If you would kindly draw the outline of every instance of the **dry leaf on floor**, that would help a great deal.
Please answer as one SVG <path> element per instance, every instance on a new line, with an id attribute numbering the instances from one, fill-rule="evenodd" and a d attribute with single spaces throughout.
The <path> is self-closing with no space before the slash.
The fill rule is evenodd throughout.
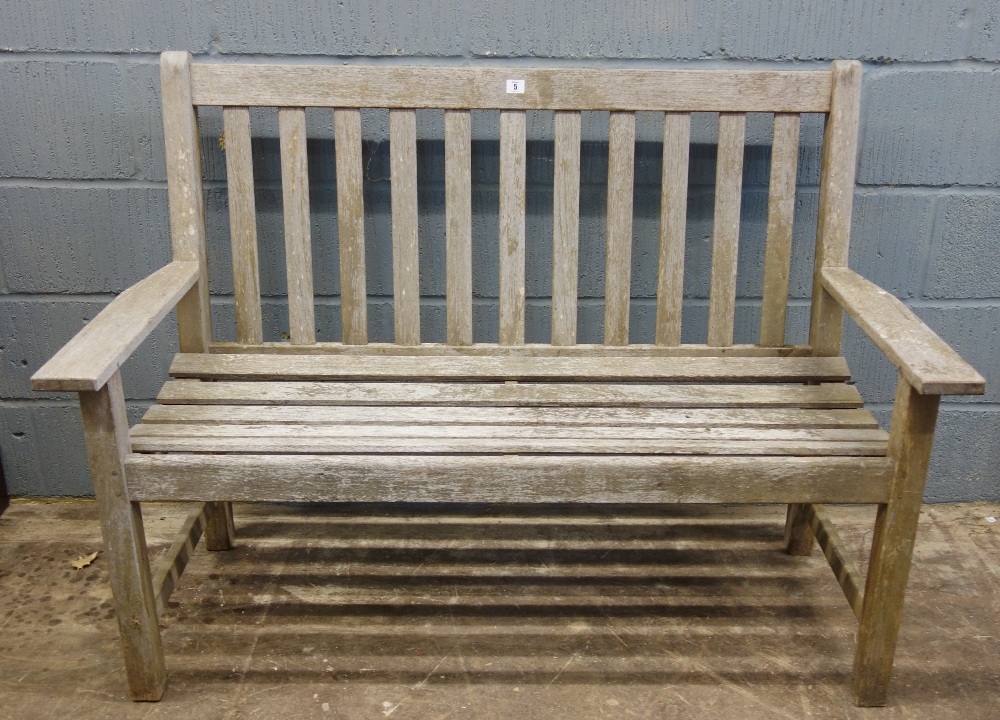
<path id="1" fill-rule="evenodd" d="M 70 563 L 75 569 L 82 569 L 92 564 L 98 555 L 100 551 L 95 551 L 87 556 L 81 556 Z"/>

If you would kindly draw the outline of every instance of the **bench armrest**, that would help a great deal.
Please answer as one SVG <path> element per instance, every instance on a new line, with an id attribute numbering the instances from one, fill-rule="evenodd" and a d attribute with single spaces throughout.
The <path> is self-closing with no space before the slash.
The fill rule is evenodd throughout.
<path id="1" fill-rule="evenodd" d="M 985 393 L 985 379 L 896 297 L 846 267 L 827 267 L 822 270 L 823 286 L 874 342 L 919 394 L 951 395 L 980 394 Z"/>
<path id="2" fill-rule="evenodd" d="M 174 261 L 124 291 L 106 307 L 31 377 L 32 388 L 37 391 L 91 391 L 100 389 L 140 344 L 196 282 L 199 276 L 199 263 L 195 261 Z"/>

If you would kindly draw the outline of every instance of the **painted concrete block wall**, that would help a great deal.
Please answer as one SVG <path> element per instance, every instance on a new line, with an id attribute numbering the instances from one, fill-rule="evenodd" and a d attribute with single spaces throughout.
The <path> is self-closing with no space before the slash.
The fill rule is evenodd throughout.
<path id="1" fill-rule="evenodd" d="M 474 0 L 279 3 L 274 0 L 82 0 L 9 0 L 0 29 L 0 449 L 7 486 L 14 495 L 85 495 L 91 493 L 75 397 L 30 392 L 29 375 L 120 291 L 169 260 L 169 242 L 157 56 L 163 48 L 262 60 L 335 56 L 347 62 L 474 64 L 498 59 L 512 65 L 560 63 L 640 67 L 824 67 L 833 58 L 858 58 L 864 62 L 861 137 L 850 265 L 898 295 L 986 375 L 990 388 L 983 398 L 945 399 L 926 498 L 932 501 L 1000 498 L 1000 142 L 1000 11 L 993 0 L 849 0 L 837 3 L 778 0 L 624 0 L 611 5 L 593 0 L 481 2 Z M 442 121 L 434 113 L 421 113 L 419 124 L 421 319 L 424 340 L 443 340 L 445 331 Z M 579 340 L 596 343 L 602 337 L 607 115 L 593 113 L 584 118 Z M 528 123 L 527 339 L 547 342 L 549 322 L 552 115 L 538 112 Z M 474 117 L 474 315 L 476 339 L 495 340 L 497 320 L 497 122 L 495 116 Z M 370 333 L 374 339 L 392 339 L 392 306 L 386 114 L 374 112 L 365 117 L 366 216 Z M 340 338 L 332 129 L 330 113 L 309 111 L 310 163 L 316 283 L 318 336 Z M 635 203 L 631 337 L 646 342 L 653 334 L 660 165 L 659 125 L 652 115 L 639 117 Z M 715 119 L 698 116 L 693 122 L 684 339 L 696 343 L 705 337 L 714 173 Z M 253 115 L 266 336 L 277 339 L 287 326 L 276 128 L 273 112 Z M 748 127 L 736 340 L 754 342 L 759 320 L 770 122 L 752 115 Z M 232 337 L 233 320 L 221 118 L 208 110 L 202 122 L 215 336 Z M 788 331 L 793 342 L 806 336 L 821 124 L 811 117 L 803 126 Z M 124 367 L 125 387 L 133 417 L 151 402 L 177 340 L 169 319 Z M 882 420 L 888 419 L 896 372 L 852 325 L 844 341 L 857 380 Z"/>

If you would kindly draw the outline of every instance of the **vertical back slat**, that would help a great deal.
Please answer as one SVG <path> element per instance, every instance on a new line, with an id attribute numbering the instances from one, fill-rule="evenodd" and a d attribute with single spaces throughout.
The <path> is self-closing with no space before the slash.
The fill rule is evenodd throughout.
<path id="1" fill-rule="evenodd" d="M 471 226 L 471 131 L 470 112 L 466 110 L 445 110 L 445 159 L 446 245 L 446 276 L 447 340 L 449 344 L 463 345 L 472 343 Z"/>
<path id="2" fill-rule="evenodd" d="M 418 230 L 417 184 L 416 163 L 416 116 L 414 110 L 390 110 L 390 158 L 393 258 L 394 312 L 395 343 L 405 345 L 415 345 L 420 343 Z"/>
<path id="3" fill-rule="evenodd" d="M 713 228 L 713 244 L 708 329 L 708 346 L 724 346 L 732 344 L 734 331 L 738 244 L 741 203 L 743 156 L 745 140 L 745 113 L 720 113 L 716 186 Z"/>
<path id="4" fill-rule="evenodd" d="M 609 165 L 607 211 L 607 233 L 604 343 L 610 345 L 624 345 L 628 343 L 632 234 L 633 178 L 635 143 L 635 113 L 612 111 L 610 115 L 609 140 Z"/>
<path id="5" fill-rule="evenodd" d="M 775 113 L 774 118 L 767 231 L 761 316 L 760 344 L 764 346 L 779 346 L 785 343 L 785 335 L 797 168 L 800 119 L 799 114 Z"/>
<path id="6" fill-rule="evenodd" d="M 577 323 L 579 220 L 581 114 L 575 111 L 556 111 L 554 115 L 555 144 L 554 151 L 553 240 L 552 338 L 552 345 L 572 345 L 576 343 Z"/>
<path id="7" fill-rule="evenodd" d="M 677 346 L 681 341 L 687 194 L 689 169 L 690 123 L 690 113 L 666 113 L 664 119 L 662 187 L 656 329 L 655 343 L 660 345 Z"/>
<path id="8" fill-rule="evenodd" d="M 817 239 L 815 257 L 809 342 L 815 355 L 832 356 L 839 354 L 842 339 L 843 313 L 838 304 L 823 288 L 820 274 L 823 267 L 847 266 L 858 135 L 861 73 L 861 64 L 856 61 L 834 61 L 831 66 L 833 81 L 830 112 L 827 117 L 824 136 L 819 197 Z"/>
<path id="9" fill-rule="evenodd" d="M 285 237 L 290 337 L 292 344 L 315 344 L 315 333 L 309 197 L 307 167 L 306 131 L 304 108 L 279 108 L 279 126 Z"/>
<path id="10" fill-rule="evenodd" d="M 223 111 L 229 214 L 230 218 L 234 292 L 237 342 L 247 344 L 262 343 L 262 331 L 258 252 L 250 123 L 248 107 L 226 107 Z"/>
<path id="11" fill-rule="evenodd" d="M 500 112 L 500 177 L 499 200 L 499 341 L 501 345 L 524 344 L 525 322 L 525 209 L 526 115 L 524 111 L 505 110 Z"/>
<path id="12" fill-rule="evenodd" d="M 367 307 L 365 265 L 363 193 L 363 166 L 360 109 L 335 109 L 334 115 L 337 203 L 340 267 L 341 308 L 344 344 L 367 344 Z"/>
<path id="13" fill-rule="evenodd" d="M 189 353 L 207 352 L 211 336 L 211 329 L 203 189 L 197 116 L 192 102 L 190 54 L 185 51 L 164 52 L 161 58 L 161 75 L 166 166 L 173 259 L 199 261 L 200 275 L 198 282 L 177 304 L 177 317 L 180 351 Z"/>

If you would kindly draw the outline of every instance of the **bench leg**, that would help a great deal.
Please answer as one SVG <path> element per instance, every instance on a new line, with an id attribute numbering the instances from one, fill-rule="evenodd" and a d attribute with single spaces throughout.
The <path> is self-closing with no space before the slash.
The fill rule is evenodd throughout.
<path id="1" fill-rule="evenodd" d="M 854 663 L 853 687 L 856 703 L 860 706 L 881 706 L 886 704 L 888 688 L 910 566 L 940 397 L 917 394 L 902 377 L 897 390 L 888 451 L 895 464 L 889 501 L 878 508 Z"/>
<path id="2" fill-rule="evenodd" d="M 784 539 L 785 549 L 789 555 L 807 556 L 812 553 L 815 542 L 814 534 L 809 524 L 805 510 L 806 504 L 788 504 L 787 509 L 786 522 Z"/>
<path id="3" fill-rule="evenodd" d="M 123 463 L 130 449 L 126 411 L 120 376 L 117 371 L 101 390 L 80 392 L 80 398 L 89 464 L 97 500 L 111 584 L 115 602 L 129 686 L 133 700 L 155 701 L 160 699 L 165 689 L 166 675 L 141 513 L 139 502 L 129 502 Z"/>
<path id="4" fill-rule="evenodd" d="M 232 506 L 231 502 L 213 502 L 213 512 L 205 527 L 206 548 L 210 551 L 224 551 L 232 548 L 235 540 L 235 531 L 233 517 Z"/>

